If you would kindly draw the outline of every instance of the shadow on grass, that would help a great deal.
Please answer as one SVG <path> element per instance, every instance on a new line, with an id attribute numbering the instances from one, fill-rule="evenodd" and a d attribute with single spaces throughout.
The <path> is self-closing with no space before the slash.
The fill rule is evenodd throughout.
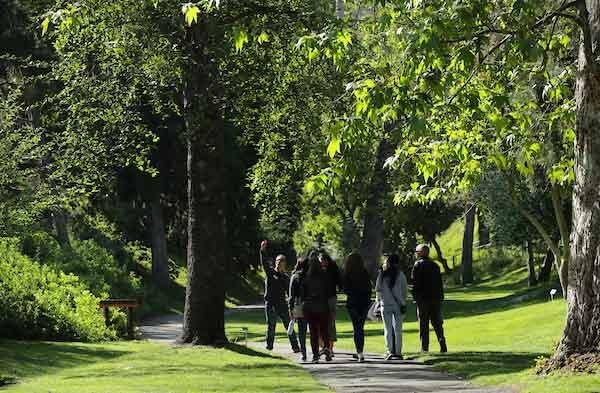
<path id="1" fill-rule="evenodd" d="M 544 296 L 545 292 L 545 288 L 530 289 L 522 290 L 506 296 L 495 298 L 471 301 L 465 300 L 452 300 L 454 299 L 445 300 L 443 304 L 443 314 L 446 319 L 473 316 L 487 313 L 503 311 L 544 302 L 548 300 Z M 480 287 L 478 290 L 483 291 Z M 494 290 L 492 287 L 490 291 Z"/>
<path id="2" fill-rule="evenodd" d="M 24 342 L 12 341 L 0 341 L 0 369 L 3 373 L 20 378 L 52 373 L 60 370 L 113 359 L 132 353 L 126 350 L 109 350 L 90 345 L 53 342 Z"/>
<path id="3" fill-rule="evenodd" d="M 233 343 L 228 343 L 225 347 L 226 349 L 239 354 L 246 356 L 265 358 L 279 359 L 273 355 L 263 352 L 257 351 L 249 347 L 240 345 Z"/>
<path id="4" fill-rule="evenodd" d="M 427 359 L 423 362 L 427 364 L 442 368 L 454 374 L 470 379 L 482 376 L 488 376 L 501 375 L 520 372 L 535 366 L 536 358 L 547 355 L 543 353 L 496 352 L 456 352 L 445 354 L 432 354 L 433 358 Z"/>

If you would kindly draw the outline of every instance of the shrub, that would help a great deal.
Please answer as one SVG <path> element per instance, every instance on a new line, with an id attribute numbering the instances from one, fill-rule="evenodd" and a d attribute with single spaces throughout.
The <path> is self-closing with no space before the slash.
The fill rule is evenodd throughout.
<path id="1" fill-rule="evenodd" d="M 64 273 L 49 266 L 36 263 L 19 252 L 16 240 L 0 239 L 0 336 L 21 339 L 39 339 L 93 341 L 115 338 L 115 331 L 105 327 L 104 320 L 98 308 L 99 298 L 90 293 L 84 284 L 74 275 Z"/>
<path id="2" fill-rule="evenodd" d="M 27 236 L 21 243 L 22 250 L 31 257 L 66 273 L 71 273 L 79 277 L 82 281 L 94 295 L 102 297 L 133 297 L 139 295 L 141 291 L 141 279 L 129 271 L 126 265 L 119 263 L 111 253 L 92 239 L 80 240 L 72 239 L 70 250 L 62 249 L 53 237 L 44 232 L 36 232 Z"/>

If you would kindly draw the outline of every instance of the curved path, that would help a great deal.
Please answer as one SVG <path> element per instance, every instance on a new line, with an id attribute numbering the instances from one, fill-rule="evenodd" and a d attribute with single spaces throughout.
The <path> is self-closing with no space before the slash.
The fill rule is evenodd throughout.
<path id="1" fill-rule="evenodd" d="M 298 363 L 309 371 L 318 381 L 328 386 L 334 391 L 340 393 L 382 393 L 387 392 L 410 393 L 432 392 L 447 393 L 463 392 L 470 393 L 511 393 L 512 390 L 504 388 L 485 388 L 477 387 L 449 374 L 437 371 L 432 367 L 419 362 L 409 360 L 386 362 L 381 354 L 366 354 L 364 363 L 357 363 L 348 351 L 337 351 L 332 362 L 322 361 L 318 364 L 306 363 Z M 182 315 L 168 315 L 146 321 L 140 329 L 143 337 L 149 340 L 172 345 L 181 330 L 182 322 Z M 275 345 L 274 352 L 279 355 L 297 362 L 300 357 L 292 352 L 288 345 L 281 343 Z M 249 343 L 248 345 L 258 348 L 264 348 L 264 343 Z M 258 307 L 249 305 L 248 309 Z"/>

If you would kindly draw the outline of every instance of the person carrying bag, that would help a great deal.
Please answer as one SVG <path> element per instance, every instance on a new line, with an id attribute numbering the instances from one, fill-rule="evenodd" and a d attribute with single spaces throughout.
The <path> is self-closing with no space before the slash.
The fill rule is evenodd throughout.
<path id="1" fill-rule="evenodd" d="M 402 359 L 402 323 L 407 310 L 406 305 L 408 286 L 406 277 L 400 268 L 400 258 L 396 253 L 388 256 L 377 278 L 376 285 L 376 297 L 381 306 L 381 312 L 384 323 L 384 332 L 387 352 L 384 360 L 390 360 L 394 358 Z"/>

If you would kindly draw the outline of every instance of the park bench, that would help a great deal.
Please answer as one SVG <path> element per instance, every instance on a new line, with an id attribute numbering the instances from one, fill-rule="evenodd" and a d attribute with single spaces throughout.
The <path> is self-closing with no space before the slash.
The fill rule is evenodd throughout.
<path id="1" fill-rule="evenodd" d="M 133 309 L 138 307 L 141 305 L 141 301 L 134 299 L 107 299 L 99 302 L 99 307 L 103 309 L 105 320 L 106 325 L 109 326 L 109 307 L 127 308 L 127 333 L 129 338 L 134 338 L 133 313 Z"/>

